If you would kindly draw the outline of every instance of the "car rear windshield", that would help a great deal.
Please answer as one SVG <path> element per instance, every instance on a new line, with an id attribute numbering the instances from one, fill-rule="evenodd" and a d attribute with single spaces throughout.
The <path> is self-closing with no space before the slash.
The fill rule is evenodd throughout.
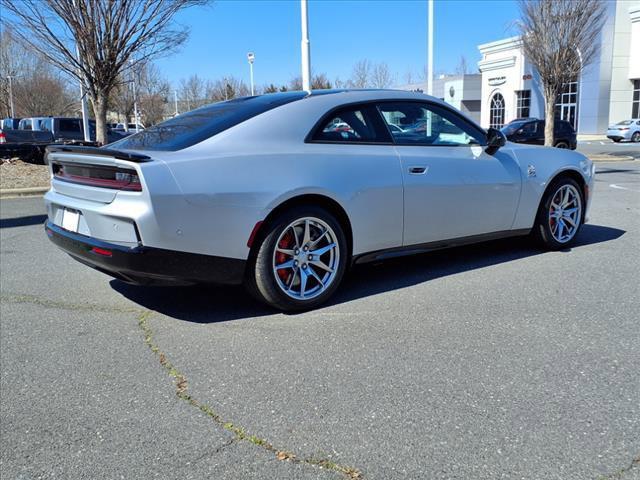
<path id="1" fill-rule="evenodd" d="M 251 118 L 272 109 L 305 97 L 307 92 L 296 91 L 249 97 L 242 97 L 205 106 L 178 116 L 116 142 L 109 145 L 109 149 L 175 151 L 190 147 Z"/>
<path id="2" fill-rule="evenodd" d="M 617 125 L 631 125 L 633 122 L 630 120 L 624 120 L 626 121 L 621 121 L 616 124 Z"/>

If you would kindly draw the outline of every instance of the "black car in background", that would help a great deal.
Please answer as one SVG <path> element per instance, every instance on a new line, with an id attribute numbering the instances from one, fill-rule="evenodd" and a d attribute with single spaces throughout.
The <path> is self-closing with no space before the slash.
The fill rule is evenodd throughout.
<path id="1" fill-rule="evenodd" d="M 544 145 L 544 139 L 545 121 L 533 118 L 517 119 L 504 126 L 501 130 L 510 142 L 518 143 Z M 562 120 L 556 119 L 554 123 L 554 146 L 558 148 L 562 148 L 575 150 L 577 146 L 577 136 L 575 130 L 569 122 Z"/>

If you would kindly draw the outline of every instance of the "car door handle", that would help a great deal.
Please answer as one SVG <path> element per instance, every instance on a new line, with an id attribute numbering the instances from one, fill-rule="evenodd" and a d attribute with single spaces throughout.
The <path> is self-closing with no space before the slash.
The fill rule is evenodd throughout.
<path id="1" fill-rule="evenodd" d="M 417 175 L 421 175 L 426 173 L 428 169 L 428 167 L 424 166 L 410 166 L 408 170 L 410 174 Z"/>

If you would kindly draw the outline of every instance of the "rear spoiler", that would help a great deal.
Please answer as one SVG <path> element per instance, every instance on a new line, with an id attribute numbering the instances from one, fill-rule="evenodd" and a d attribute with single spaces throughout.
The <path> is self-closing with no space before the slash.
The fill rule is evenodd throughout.
<path id="1" fill-rule="evenodd" d="M 45 159 L 51 153 L 55 152 L 77 154 L 82 155 L 105 156 L 138 163 L 142 163 L 151 161 L 151 157 L 145 155 L 98 147 L 82 146 L 60 145 L 50 145 L 46 147 Z"/>

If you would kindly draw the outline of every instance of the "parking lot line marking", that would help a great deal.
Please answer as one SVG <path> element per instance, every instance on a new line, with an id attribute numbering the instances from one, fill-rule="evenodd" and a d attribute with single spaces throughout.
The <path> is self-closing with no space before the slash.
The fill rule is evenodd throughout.
<path id="1" fill-rule="evenodd" d="M 638 190 L 636 190 L 626 187 L 614 184 L 610 184 L 609 187 L 611 188 L 630 191 L 636 192 Z"/>

